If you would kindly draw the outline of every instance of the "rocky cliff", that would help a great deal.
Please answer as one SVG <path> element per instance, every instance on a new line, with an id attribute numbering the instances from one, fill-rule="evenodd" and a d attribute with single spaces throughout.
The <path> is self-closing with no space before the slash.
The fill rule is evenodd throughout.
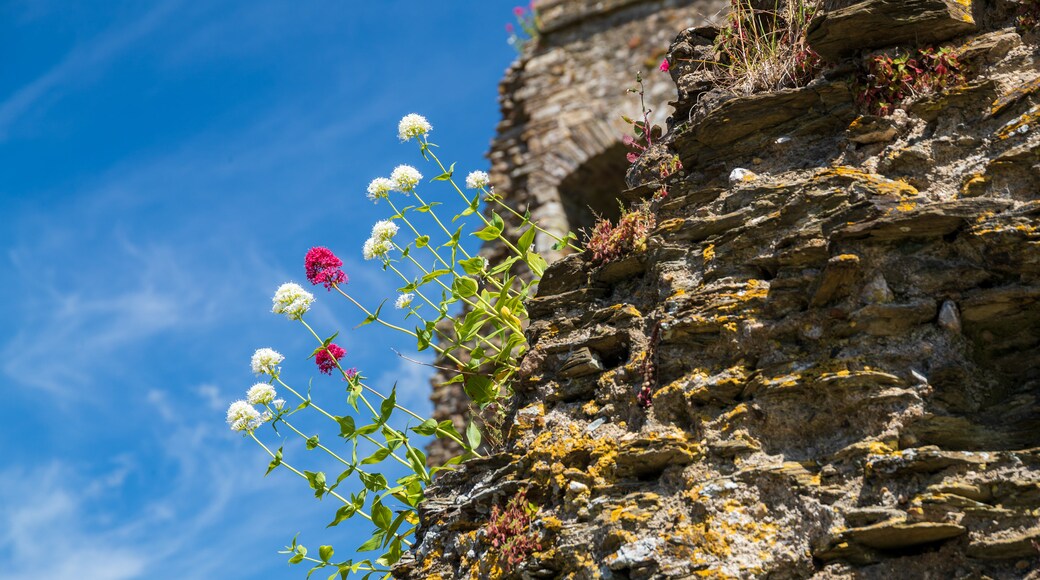
<path id="1" fill-rule="evenodd" d="M 830 0 L 810 28 L 809 39 L 832 64 L 806 87 L 740 97 L 711 88 L 698 55 L 713 31 L 689 28 L 676 38 L 669 56 L 679 95 L 663 148 L 645 155 L 630 169 L 622 199 L 643 200 L 665 185 L 669 194 L 652 205 L 657 224 L 642 251 L 601 266 L 585 255 L 568 256 L 549 267 L 530 306 L 529 343 L 503 449 L 442 476 L 427 492 L 416 547 L 394 573 L 401 578 L 1023 578 L 1040 573 L 1040 284 L 1040 47 L 1035 30 L 1014 26 L 1019 3 L 975 0 Z M 887 116 L 863 115 L 864 61 L 878 49 L 897 56 L 917 43 L 950 46 L 961 70 L 956 83 L 910 97 Z M 491 514 L 522 492 L 535 509 L 523 530 L 534 546 L 513 566 L 488 534 Z M 686 168 L 661 182 L 655 164 L 674 153 Z"/>

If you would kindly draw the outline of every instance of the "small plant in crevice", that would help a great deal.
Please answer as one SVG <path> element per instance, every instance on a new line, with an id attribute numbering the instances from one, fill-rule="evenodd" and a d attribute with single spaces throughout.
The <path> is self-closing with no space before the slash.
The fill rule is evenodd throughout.
<path id="1" fill-rule="evenodd" d="M 652 109 L 647 108 L 645 101 L 645 87 L 641 72 L 636 72 L 637 87 L 627 89 L 627 92 L 639 95 L 641 114 L 641 119 L 634 119 L 622 114 L 622 119 L 633 127 L 633 135 L 625 135 L 622 139 L 623 144 L 630 149 L 626 156 L 629 163 L 634 163 L 655 144 L 655 139 L 659 139 L 663 132 L 662 127 L 650 124 L 650 116 Z"/>
<path id="2" fill-rule="evenodd" d="M 506 31 L 508 35 L 508 42 L 518 53 L 522 53 L 527 44 L 538 39 L 540 35 L 541 22 L 540 17 L 532 2 L 528 7 L 520 6 L 514 7 L 513 12 L 516 20 L 516 24 L 510 23 L 506 23 Z"/>
<path id="3" fill-rule="evenodd" d="M 882 54 L 871 56 L 866 63 L 866 69 L 857 79 L 855 88 L 857 104 L 867 113 L 883 116 L 891 114 L 894 110 L 913 98 L 949 89 L 966 81 L 955 52 L 949 46 L 938 49 L 926 48 L 902 52 L 894 55 Z"/>
<path id="4" fill-rule="evenodd" d="M 1030 32 L 1035 30 L 1040 23 L 1040 0 L 1020 0 L 1017 7 L 1015 24 L 1019 32 Z"/>
<path id="5" fill-rule="evenodd" d="M 724 25 L 719 28 L 714 47 L 717 61 L 713 63 L 715 72 L 713 79 L 718 86 L 740 94 L 749 94 L 759 91 L 801 86 L 813 79 L 822 67 L 822 61 L 807 43 L 805 37 L 809 23 L 821 7 L 821 0 L 777 0 L 772 9 L 757 8 L 754 0 L 731 0 L 731 7 Z"/>
<path id="6" fill-rule="evenodd" d="M 507 574 L 529 558 L 531 554 L 542 549 L 537 532 L 532 525 L 538 510 L 537 506 L 527 501 L 526 490 L 521 490 L 507 501 L 504 507 L 493 506 L 490 518 L 484 527 L 485 539 L 491 546 L 490 551 L 496 555 L 498 566 Z"/>
<path id="7" fill-rule="evenodd" d="M 656 224 L 656 220 L 648 202 L 643 202 L 631 210 L 622 209 L 622 213 L 616 225 L 608 219 L 599 219 L 587 236 L 586 249 L 591 252 L 593 261 L 601 265 L 617 260 L 633 253 L 645 250 L 647 237 Z"/>

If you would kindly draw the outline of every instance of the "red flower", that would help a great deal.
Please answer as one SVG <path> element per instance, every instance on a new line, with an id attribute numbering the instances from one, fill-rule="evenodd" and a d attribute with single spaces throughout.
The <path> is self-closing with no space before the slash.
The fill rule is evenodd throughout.
<path id="1" fill-rule="evenodd" d="M 525 8 L 521 6 L 516 6 L 513 10 L 514 14 L 518 17 L 522 17 L 525 13 Z"/>
<path id="2" fill-rule="evenodd" d="M 327 347 L 321 350 L 316 354 L 315 359 L 317 365 L 320 371 L 325 374 L 331 374 L 332 370 L 337 369 L 337 361 L 341 359 L 346 353 L 344 349 L 331 342 Z"/>
<path id="3" fill-rule="evenodd" d="M 329 290 L 336 284 L 346 283 L 349 278 L 339 269 L 343 262 L 333 254 L 331 250 L 324 247 L 313 247 L 307 253 L 305 259 L 306 277 L 313 285 L 322 284 Z"/>
<path id="4" fill-rule="evenodd" d="M 663 59 L 659 67 L 659 70 L 664 72 L 668 72 L 670 67 L 670 66 L 668 61 L 667 58 Z"/>
<path id="5" fill-rule="evenodd" d="M 512 34 L 516 31 L 512 23 L 506 23 L 505 26 L 506 31 L 508 34 Z"/>

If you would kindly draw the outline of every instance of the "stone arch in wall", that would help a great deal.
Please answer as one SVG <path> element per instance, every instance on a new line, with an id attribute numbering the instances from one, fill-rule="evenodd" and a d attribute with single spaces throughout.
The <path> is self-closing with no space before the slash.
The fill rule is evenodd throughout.
<path id="1" fill-rule="evenodd" d="M 559 183 L 558 190 L 560 199 L 570 230 L 577 232 L 581 230 L 590 230 L 598 218 L 605 218 L 615 221 L 620 217 L 619 195 L 626 188 L 625 177 L 629 164 L 626 158 L 627 148 L 619 142 L 586 160 Z"/>

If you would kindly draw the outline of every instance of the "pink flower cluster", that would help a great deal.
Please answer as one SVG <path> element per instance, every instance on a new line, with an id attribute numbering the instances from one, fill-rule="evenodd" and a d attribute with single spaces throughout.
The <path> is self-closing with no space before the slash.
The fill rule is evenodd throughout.
<path id="1" fill-rule="evenodd" d="M 319 351 L 315 356 L 315 361 L 320 371 L 325 374 L 331 374 L 333 370 L 337 368 L 337 362 L 346 354 L 345 350 L 334 343 L 330 343 L 327 347 Z"/>
<path id="2" fill-rule="evenodd" d="M 334 255 L 332 251 L 324 247 L 313 247 L 307 253 L 305 259 L 306 277 L 313 285 L 322 284 L 330 291 L 334 285 L 346 283 L 348 279 L 341 269 L 342 261 Z"/>

